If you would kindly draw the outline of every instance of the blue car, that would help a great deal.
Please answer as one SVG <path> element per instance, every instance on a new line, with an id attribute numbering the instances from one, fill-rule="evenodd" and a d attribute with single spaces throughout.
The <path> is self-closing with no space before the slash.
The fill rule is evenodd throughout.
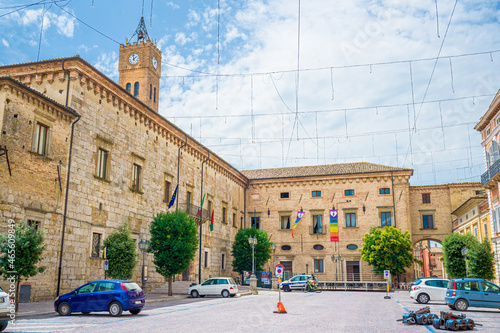
<path id="1" fill-rule="evenodd" d="M 462 278 L 450 280 L 448 284 L 445 298 L 445 302 L 451 309 L 455 309 L 461 311 L 465 311 L 469 307 L 477 307 L 500 308 L 500 287 L 483 279 L 475 278 Z"/>
<path id="2" fill-rule="evenodd" d="M 140 313 L 145 304 L 145 300 L 143 291 L 138 284 L 132 281 L 114 280 L 102 280 L 90 282 L 70 292 L 57 297 L 54 303 L 54 310 L 63 316 L 69 315 L 73 312 L 79 312 L 86 314 L 93 312 L 109 311 L 112 316 L 120 316 L 124 310 L 134 315 Z"/>

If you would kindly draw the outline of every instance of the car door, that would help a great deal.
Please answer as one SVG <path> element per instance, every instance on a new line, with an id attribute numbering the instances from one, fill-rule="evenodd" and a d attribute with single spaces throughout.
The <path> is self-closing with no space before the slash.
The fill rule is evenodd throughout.
<path id="1" fill-rule="evenodd" d="M 290 285 L 289 285 L 291 289 L 295 289 L 299 288 L 300 280 L 300 276 L 296 276 L 291 279 L 290 280 Z"/>
<path id="2" fill-rule="evenodd" d="M 485 282 L 481 282 L 481 287 L 482 287 L 484 307 L 500 308 L 500 288 L 494 284 L 489 282 L 483 281 Z"/>
<path id="3" fill-rule="evenodd" d="M 222 291 L 222 290 L 226 289 L 226 290 L 230 291 L 230 286 L 227 280 L 228 279 L 222 278 L 218 279 L 217 278 L 216 293 L 216 294 L 221 295 Z"/>
<path id="4" fill-rule="evenodd" d="M 99 282 L 94 292 L 94 296 L 92 298 L 91 305 L 91 309 L 88 311 L 107 311 L 109 303 L 118 295 L 119 291 L 115 289 L 115 283 L 107 281 L 108 282 Z"/>
<path id="5" fill-rule="evenodd" d="M 69 299 L 71 302 L 72 311 L 77 312 L 84 312 L 89 311 L 94 293 L 95 288 L 98 283 L 92 282 L 77 289 L 75 295 L 71 296 Z"/>
<path id="6" fill-rule="evenodd" d="M 437 295 L 438 298 L 435 299 L 439 301 L 444 301 L 446 294 L 448 283 L 450 281 L 446 280 L 439 280 Z"/>
<path id="7" fill-rule="evenodd" d="M 202 295 L 211 295 L 214 293 L 215 285 L 214 287 L 215 279 L 209 279 L 202 283 L 199 289 L 199 294 Z"/>
<path id="8" fill-rule="evenodd" d="M 479 282 L 477 281 L 465 281 L 462 293 L 464 297 L 468 302 L 469 306 L 476 307 L 482 307 L 484 303 L 483 300 L 483 294 L 481 290 L 480 289 Z"/>

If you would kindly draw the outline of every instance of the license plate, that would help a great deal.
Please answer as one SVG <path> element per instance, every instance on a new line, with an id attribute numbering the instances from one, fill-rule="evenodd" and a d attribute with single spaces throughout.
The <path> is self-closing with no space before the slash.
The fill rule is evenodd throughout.
<path id="1" fill-rule="evenodd" d="M 136 303 L 134 304 L 140 304 L 143 302 L 139 300 L 138 300 L 134 302 Z"/>

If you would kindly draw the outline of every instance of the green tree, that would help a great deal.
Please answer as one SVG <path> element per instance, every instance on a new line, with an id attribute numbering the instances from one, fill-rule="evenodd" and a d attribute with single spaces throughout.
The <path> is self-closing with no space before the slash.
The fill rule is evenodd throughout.
<path id="1" fill-rule="evenodd" d="M 18 305 L 19 289 L 21 281 L 37 275 L 44 272 L 47 266 L 39 266 L 39 263 L 44 259 L 43 254 L 46 247 L 44 243 L 44 236 L 42 232 L 22 222 L 15 224 L 9 224 L 8 233 L 5 235 L 0 235 L 0 272 L 5 280 L 16 284 L 15 295 L 15 310 L 18 311 Z M 16 273 L 8 273 L 10 272 L 18 272 Z"/>
<path id="2" fill-rule="evenodd" d="M 153 253 L 154 257 L 154 262 L 157 272 L 169 280 L 169 296 L 172 296 L 172 281 L 173 276 L 182 272 L 187 269 L 191 261 L 195 258 L 198 241 L 198 235 L 196 223 L 192 217 L 188 216 L 186 212 L 179 211 L 173 212 L 161 212 L 155 217 L 150 226 L 151 239 L 150 241 L 149 252 Z"/>
<path id="3" fill-rule="evenodd" d="M 491 249 L 490 243 L 488 239 L 484 239 L 482 243 L 476 242 L 476 244 L 468 251 L 467 256 L 469 260 L 469 277 L 482 278 L 488 280 L 494 279 L 494 255 Z"/>
<path id="4" fill-rule="evenodd" d="M 448 275 L 452 278 L 458 278 L 466 276 L 466 267 L 465 260 L 461 252 L 464 247 L 467 247 L 470 251 L 477 244 L 477 240 L 472 234 L 468 233 L 464 235 L 456 233 L 453 233 L 446 236 L 443 240 L 442 246 L 443 248 L 443 263 L 446 271 Z"/>
<path id="5" fill-rule="evenodd" d="M 109 261 L 109 268 L 107 274 L 110 278 L 122 280 L 129 280 L 132 278 L 134 269 L 136 265 L 137 253 L 137 246 L 135 242 L 131 237 L 131 232 L 127 222 L 123 223 L 104 240 L 103 245 L 107 250 L 107 258 Z"/>
<path id="6" fill-rule="evenodd" d="M 257 243 L 255 246 L 255 266 L 257 271 L 260 271 L 267 261 L 271 258 L 272 250 L 272 246 L 270 241 L 266 232 L 262 230 L 258 230 L 254 228 L 247 228 L 245 229 L 240 229 L 237 233 L 232 248 L 232 253 L 233 259 L 232 263 L 233 267 L 233 271 L 241 273 L 243 271 L 252 271 L 252 247 L 248 242 L 249 237 L 253 237 L 257 238 Z"/>
<path id="7" fill-rule="evenodd" d="M 403 233 L 399 229 L 392 227 L 378 228 L 372 228 L 370 233 L 364 235 L 363 240 L 363 245 L 360 251 L 362 255 L 361 259 L 374 267 L 375 271 L 380 273 L 385 270 L 389 270 L 393 276 L 397 274 L 405 274 L 406 268 L 411 267 L 414 263 L 419 261 L 414 258 L 412 251 L 412 244 L 409 232 L 407 231 Z"/>

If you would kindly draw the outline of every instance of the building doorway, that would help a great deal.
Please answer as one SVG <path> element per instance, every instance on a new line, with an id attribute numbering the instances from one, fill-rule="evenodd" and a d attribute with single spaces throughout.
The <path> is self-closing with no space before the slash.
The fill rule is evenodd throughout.
<path id="1" fill-rule="evenodd" d="M 284 270 L 283 279 L 283 280 L 287 280 L 293 277 L 293 268 L 292 261 L 280 261 L 280 264 L 283 265 Z"/>
<path id="2" fill-rule="evenodd" d="M 186 268 L 182 273 L 182 281 L 189 281 L 189 268 Z"/>
<path id="3" fill-rule="evenodd" d="M 346 275 L 347 281 L 360 281 L 360 268 L 359 261 L 347 261 L 346 264 Z"/>

